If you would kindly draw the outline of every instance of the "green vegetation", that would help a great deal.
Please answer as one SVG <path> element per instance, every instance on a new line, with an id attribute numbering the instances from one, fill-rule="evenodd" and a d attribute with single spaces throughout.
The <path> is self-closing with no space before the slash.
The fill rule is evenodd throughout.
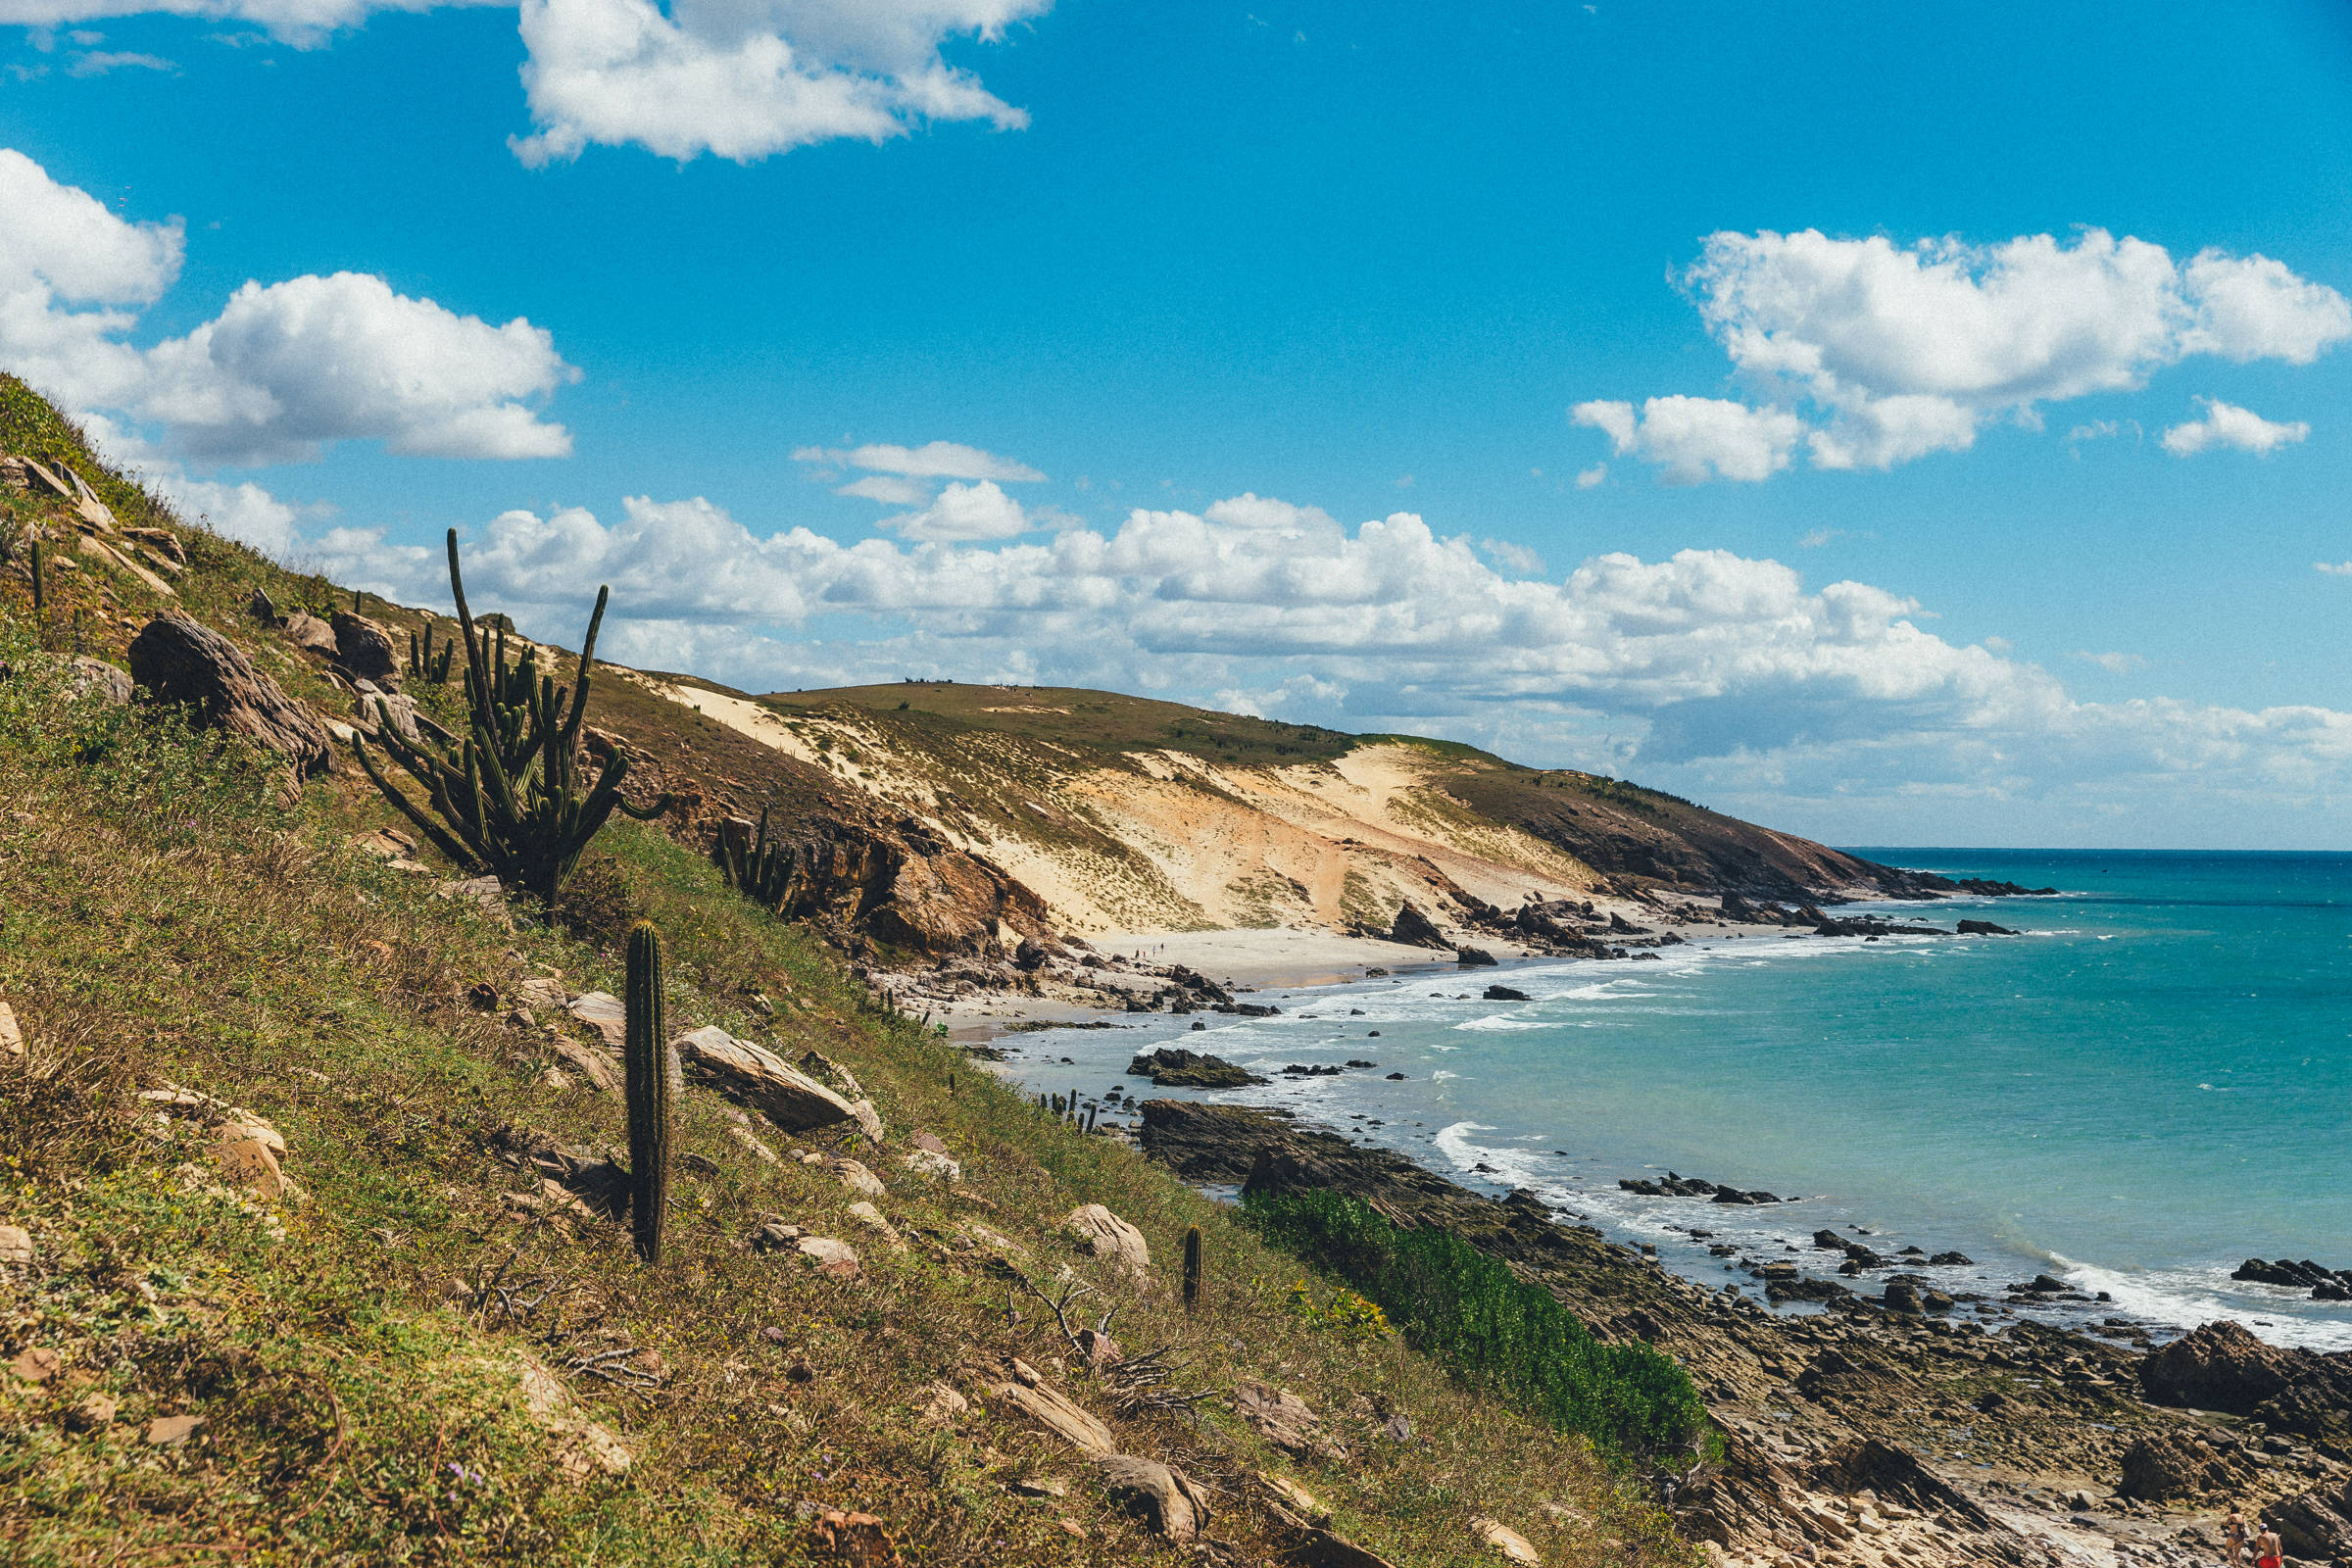
<path id="1" fill-rule="evenodd" d="M 1286 1195 L 1251 1194 L 1245 1200 L 1247 1218 L 1266 1238 L 1335 1270 L 1400 1322 L 1412 1342 L 1564 1430 L 1582 1433 L 1606 1449 L 1630 1456 L 1693 1449 L 1705 1431 L 1705 1411 L 1686 1372 L 1668 1357 L 1646 1345 L 1604 1345 L 1547 1292 L 1447 1232 L 1402 1229 L 1358 1200 L 1334 1192 Z"/>
<path id="2" fill-rule="evenodd" d="M 1183 1247 L 1182 1293 L 1187 1313 L 1198 1309 L 1203 1271 L 1202 1239 L 1199 1225 L 1186 1228 Z"/>
<path id="3" fill-rule="evenodd" d="M 1498 1402 L 1394 1335 L 1352 1336 L 1291 1314 L 1251 1281 L 1297 1279 L 1303 1265 L 1125 1147 L 1036 1108 L 947 1042 L 879 1007 L 808 925 L 775 919 L 730 892 L 702 849 L 652 823 L 612 819 L 543 923 L 442 895 L 468 866 L 422 844 L 411 865 L 360 848 L 407 819 L 348 767 L 289 797 L 276 761 L 164 710 L 110 706 L 34 648 L 28 579 L 10 568 L 0 588 L 0 995 L 24 1025 L 24 1054 L 0 1057 L 0 1221 L 30 1233 L 34 1267 L 0 1269 L 0 1366 L 35 1350 L 57 1358 L 52 1380 L 0 1377 L 0 1533 L 10 1563 L 705 1565 L 839 1563 L 817 1529 L 823 1508 L 878 1514 L 906 1568 L 1196 1563 L 1108 1503 L 1069 1447 L 989 1391 L 1016 1356 L 1113 1428 L 1124 1450 L 1177 1465 L 1217 1493 L 1216 1536 L 1247 1561 L 1279 1560 L 1298 1539 L 1264 1502 L 1256 1471 L 1298 1478 L 1331 1508 L 1334 1528 L 1403 1568 L 1463 1562 L 1475 1514 L 1508 1519 L 1558 1568 L 1690 1563 L 1634 1471 Z M 597 1163 L 630 1143 L 626 1096 L 596 1088 L 579 1063 L 600 1038 L 530 988 L 625 993 L 624 932 L 640 916 L 661 927 L 669 1029 L 715 1024 L 792 1059 L 817 1049 L 856 1075 L 892 1133 L 878 1150 L 845 1131 L 787 1138 L 698 1087 L 672 1094 L 670 1200 L 659 1269 L 640 1261 L 629 1226 L 573 1204 L 521 1151 L 558 1147 Z M 326 715 L 350 701 L 245 604 L 258 588 L 281 606 L 346 604 L 348 591 L 182 522 L 95 460 L 55 411 L 0 375 L 0 448 L 70 461 L 125 522 L 169 528 L 189 559 L 175 604 L 240 642 L 261 671 Z M 591 714 L 657 752 L 766 782 L 793 775 L 757 747 L 621 679 L 601 681 Z M 1008 1312 L 1007 1275 L 1047 1282 L 1066 1275 L 1117 1307 L 1115 1333 L 1181 1401 L 1128 1400 L 1029 1297 Z M 51 613 L 86 615 L 95 654 L 114 661 L 159 598 L 128 577 L 53 562 Z M 1309 1402 L 1350 1453 L 1346 1463 L 1286 1457 L 1237 1417 L 1229 1391 L 1241 1376 L 1276 1383 Z M 282 1133 L 287 1193 L 233 1183 L 205 1103 L 236 1106 Z M 1153 1250 L 1149 1289 L 1069 1242 L 1061 1216 L 1094 1201 L 1139 1227 Z M 850 1278 L 758 1247 L 772 1220 L 854 1244 L 863 1266 Z M 891 1235 L 872 1228 L 823 1155 L 868 1161 Z M 897 1162 L 917 1131 L 950 1150 L 964 1179 L 938 1184 Z M 1192 1227 L 1217 1259 L 1187 1313 L 1176 1264 Z M 458 691 L 416 690 L 429 713 L 464 727 Z M 943 1383 L 973 1401 L 951 1418 L 932 1414 Z M 398 637 L 424 617 L 369 601 Z M 1037 1478 L 1067 1482 L 1065 1499 L 1013 1490 Z M 1411 1443 L 1384 1436 L 1390 1412 L 1410 1413 Z M 148 1441 L 155 1423 L 184 1418 L 178 1441 Z"/>
<path id="4" fill-rule="evenodd" d="M 630 1212 L 636 1250 L 648 1264 L 660 1264 L 669 1203 L 671 1165 L 671 1074 L 669 1070 L 662 946 L 657 928 L 649 921 L 639 921 L 629 935 L 625 985 L 624 1068 L 630 1164 Z"/>
<path id="5" fill-rule="evenodd" d="M 387 753 L 424 789 L 436 822 L 375 765 L 363 736 L 353 735 L 351 751 L 376 788 L 453 863 L 497 875 L 502 884 L 554 904 L 585 849 L 615 809 L 643 820 L 659 815 L 671 804 L 666 796 L 647 808 L 634 808 L 619 795 L 628 760 L 616 752 L 604 762 L 593 784 L 583 787 L 578 745 L 589 697 L 595 644 L 610 593 L 601 587 L 569 689 L 538 671 L 534 647 L 510 667 L 503 628 L 492 637 L 479 633 L 464 596 L 456 529 L 447 536 L 449 571 L 467 659 L 465 689 L 469 733 L 454 746 L 401 736 L 378 698 L 379 741 Z"/>

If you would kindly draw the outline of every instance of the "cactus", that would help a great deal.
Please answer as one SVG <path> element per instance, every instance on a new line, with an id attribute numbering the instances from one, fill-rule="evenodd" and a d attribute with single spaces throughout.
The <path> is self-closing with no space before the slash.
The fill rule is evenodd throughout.
<path id="1" fill-rule="evenodd" d="M 763 807 L 756 838 L 746 841 L 739 821 L 733 824 L 733 832 L 723 828 L 714 846 L 714 858 L 726 881 L 765 908 L 781 911 L 798 869 L 799 855 L 796 848 L 770 840 L 770 812 Z"/>
<path id="2" fill-rule="evenodd" d="M 670 1083 L 664 1040 L 664 993 L 661 939 L 652 922 L 638 921 L 631 930 L 627 950 L 624 1064 L 630 1160 L 632 1225 L 636 1249 L 645 1263 L 660 1263 L 667 1206 L 670 1160 Z"/>
<path id="3" fill-rule="evenodd" d="M 1182 1272 L 1182 1298 L 1188 1313 L 1197 1310 L 1202 1280 L 1202 1236 L 1199 1225 L 1188 1226 L 1184 1239 L 1184 1249 Z"/>
<path id="4" fill-rule="evenodd" d="M 445 639 L 437 652 L 434 647 L 432 626 L 428 623 L 423 629 L 421 643 L 416 632 L 410 632 L 410 654 L 403 673 L 413 682 L 428 682 L 434 685 L 446 685 L 455 650 L 455 642 Z"/>
<path id="5" fill-rule="evenodd" d="M 45 560 L 42 538 L 36 525 L 30 543 L 30 564 L 33 603 L 36 629 L 45 637 L 47 609 Z"/>
<path id="6" fill-rule="evenodd" d="M 391 723 L 379 697 L 379 744 L 425 790 L 431 816 L 378 768 L 364 738 L 355 732 L 351 744 L 355 757 L 377 789 L 448 858 L 464 869 L 484 871 L 551 906 L 590 842 L 615 809 L 642 820 L 659 815 L 672 804 L 667 794 L 646 809 L 632 807 L 618 793 L 628 762 L 617 753 L 602 764 L 592 783 L 585 779 L 580 744 L 598 632 L 610 593 L 601 587 L 569 689 L 538 671 L 535 649 L 509 665 L 503 622 L 493 637 L 478 630 L 465 599 L 455 528 L 446 540 L 450 574 L 467 658 L 465 688 L 469 715 L 468 734 L 452 744 L 407 741 Z"/>

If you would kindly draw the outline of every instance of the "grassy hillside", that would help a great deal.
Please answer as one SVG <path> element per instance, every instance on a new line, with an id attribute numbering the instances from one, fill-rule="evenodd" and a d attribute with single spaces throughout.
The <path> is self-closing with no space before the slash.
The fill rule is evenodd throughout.
<path id="1" fill-rule="evenodd" d="M 902 1018 L 873 1009 L 825 949 L 729 894 L 698 852 L 655 826 L 615 821 L 558 919 L 441 896 L 447 867 L 405 872 L 354 845 L 397 820 L 348 765 L 291 798 L 265 760 L 155 710 L 80 696 L 48 646 L 115 660 L 159 598 L 95 564 L 58 576 L 47 626 L 32 625 L 26 578 L 0 566 L 0 996 L 23 1026 L 23 1051 L 0 1054 L 0 1223 L 29 1233 L 31 1263 L 1 1263 L 0 1537 L 22 1563 L 1137 1563 L 1197 1561 L 1116 1507 L 1085 1459 L 1000 1394 L 1015 1359 L 1110 1426 L 1122 1450 L 1170 1462 L 1211 1491 L 1212 1562 L 1287 1561 L 1311 1540 L 1261 1474 L 1311 1492 L 1340 1532 L 1402 1566 L 1481 1560 L 1472 1518 L 1499 1517 L 1558 1564 L 1684 1563 L 1638 1473 L 1364 1324 L 1336 1285 L 1113 1142 L 1039 1111 Z M 621 1104 L 565 1064 L 579 1026 L 525 987 L 619 990 L 618 933 L 642 913 L 668 938 L 673 1028 L 714 1023 L 793 1056 L 819 1049 L 858 1076 L 880 1108 L 888 1137 L 753 1135 L 705 1090 L 684 1097 L 671 1252 L 659 1269 L 638 1264 L 623 1226 L 559 1201 L 511 1152 L 539 1144 L 625 1149 Z M 324 712 L 345 703 L 282 638 L 240 612 L 256 587 L 286 608 L 350 602 L 347 593 L 187 525 L 94 462 L 73 430 L 16 383 L 0 377 L 0 448 L 71 461 L 126 522 L 169 529 L 188 561 L 175 603 L 247 647 L 259 667 Z M 612 683 L 608 712 L 666 766 L 762 790 L 830 788 L 775 754 Z M 1023 1281 L 1078 1283 L 1131 1356 L 1164 1346 L 1173 1404 L 1085 1362 Z M 243 1185 L 221 1159 L 204 1096 L 269 1121 L 283 1138 L 290 1194 Z M 1284 1453 L 1241 1417 L 1236 1391 L 1247 1378 L 1295 1392 L 1314 1410 L 1333 1457 Z M 1077 1249 L 1061 1219 L 1100 1201 L 1141 1229 L 1153 1261 L 1140 1281 Z M 752 1244 L 777 1223 L 852 1243 L 863 1266 L 842 1279 Z M 1171 1286 L 1184 1228 L 1200 1225 L 1209 1265 L 1203 1311 L 1186 1314 Z M 832 1171 L 798 1156 L 855 1156 L 883 1179 L 875 1229 Z M 943 1186 L 901 1163 L 919 1131 L 961 1162 L 962 1184 Z M 831 1509 L 875 1515 L 890 1550 L 843 1549 Z M 417 617 L 370 603 L 397 629 Z"/>

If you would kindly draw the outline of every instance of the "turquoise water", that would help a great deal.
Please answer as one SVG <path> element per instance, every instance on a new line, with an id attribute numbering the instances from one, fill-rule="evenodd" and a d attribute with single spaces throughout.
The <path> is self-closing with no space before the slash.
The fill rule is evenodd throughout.
<path id="1" fill-rule="evenodd" d="M 2020 938 L 1825 939 L 1772 936 L 1693 942 L 1652 962 L 1540 962 L 1264 994 L 1286 1009 L 1274 1020 L 1217 1020 L 1182 1042 L 1258 1068 L 1372 1057 L 1381 1067 L 1211 1098 L 1282 1105 L 1495 1191 L 1521 1185 L 1710 1284 L 1729 1278 L 1690 1227 L 1766 1256 L 1825 1226 L 1868 1228 L 1874 1248 L 1967 1251 L 1978 1268 L 1935 1271 L 1941 1284 L 1984 1290 L 2045 1270 L 2115 1299 L 2095 1309 L 2178 1327 L 2230 1314 L 2276 1342 L 2352 1348 L 2352 1307 L 2226 1278 L 2249 1254 L 2352 1264 L 2352 855 L 1861 850 L 1892 863 L 2061 888 L 2058 898 L 1938 901 L 1917 910 L 1936 925 L 1975 915 L 2025 931 Z M 1135 1051 L 1184 1032 L 1182 1020 L 1138 1029 L 1021 1037 L 1010 1070 L 1037 1086 L 1101 1094 Z M 1669 1169 L 1806 1200 L 1752 1209 L 1622 1194 L 1616 1180 Z M 1524 1004 L 1476 1000 L 1495 978 L 1531 994 Z"/>

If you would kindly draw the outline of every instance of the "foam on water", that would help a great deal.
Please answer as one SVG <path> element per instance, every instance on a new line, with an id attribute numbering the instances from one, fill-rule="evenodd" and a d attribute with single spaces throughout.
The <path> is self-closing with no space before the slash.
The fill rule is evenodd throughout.
<path id="1" fill-rule="evenodd" d="M 1573 1218 L 1658 1248 L 1661 1261 L 1712 1286 L 1749 1280 L 1706 1248 L 1736 1246 L 1735 1263 L 1788 1257 L 1826 1275 L 1835 1256 L 1809 1244 L 1826 1227 L 1892 1255 L 1905 1245 L 1974 1256 L 1973 1267 L 1917 1269 L 1940 1289 L 2002 1298 L 2001 1286 L 2046 1271 L 2112 1301 L 2032 1309 L 2073 1322 L 2127 1315 L 2165 1329 L 2233 1315 L 2276 1342 L 2352 1348 L 2352 1308 L 2227 1279 L 2246 1255 L 2306 1257 L 2352 1268 L 2338 1171 L 2352 1159 L 2352 857 L 1973 855 L 1931 861 L 1884 851 L 1878 858 L 2071 890 L 2062 900 L 1936 902 L 1911 906 L 1931 924 L 1984 916 L 2035 939 L 1762 937 L 1691 941 L 1637 967 L 1561 959 L 1260 996 L 1287 1010 L 1268 1019 L 1161 1020 L 1101 1033 L 1014 1037 L 1011 1070 L 1034 1087 L 1099 1093 L 1138 1048 L 1179 1042 L 1273 1074 L 1287 1063 L 1378 1058 L 1383 1066 L 1203 1098 L 1292 1108 L 1306 1119 L 1396 1150 L 1488 1192 L 1525 1186 Z M 1673 1170 L 1804 1200 L 1756 1208 L 1626 1194 L 1616 1181 Z M 1496 977 L 1534 1000 L 1500 1004 L 1482 998 Z"/>

